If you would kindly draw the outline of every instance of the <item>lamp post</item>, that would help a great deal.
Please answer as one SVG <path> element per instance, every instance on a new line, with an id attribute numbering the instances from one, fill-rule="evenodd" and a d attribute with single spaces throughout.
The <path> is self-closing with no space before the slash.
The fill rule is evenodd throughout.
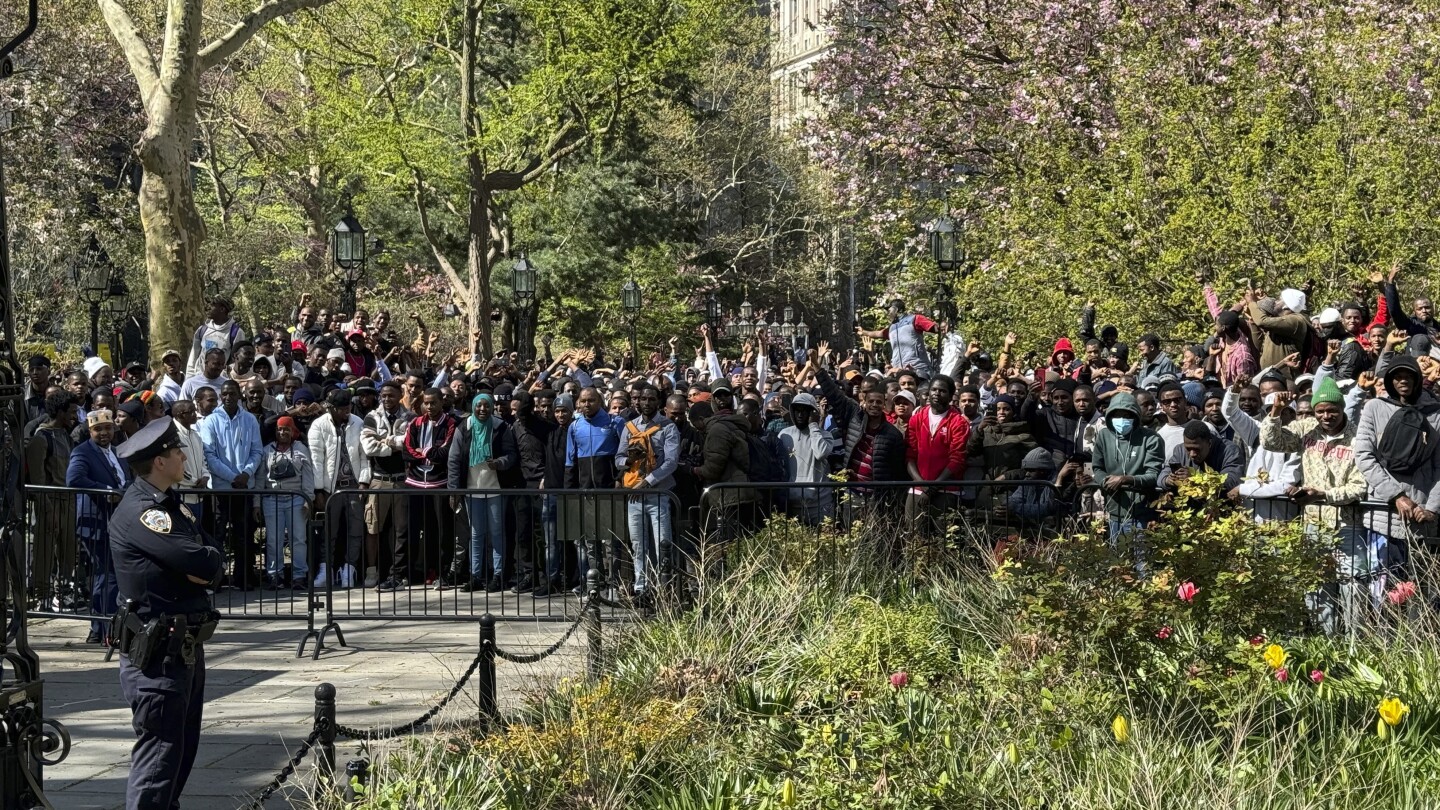
<path id="1" fill-rule="evenodd" d="M 722 313 L 720 305 L 713 291 L 707 297 L 705 303 L 706 322 L 713 337 L 717 342 L 722 336 L 721 330 L 722 324 Z"/>
<path id="2" fill-rule="evenodd" d="M 112 327 L 111 346 L 112 361 L 116 369 L 121 368 L 125 360 L 121 355 L 121 344 L 120 337 L 124 328 L 124 322 L 129 313 L 128 289 L 123 280 L 118 274 L 113 274 L 110 280 L 106 303 Z"/>
<path id="3" fill-rule="evenodd" d="M 948 314 L 952 311 L 950 283 L 950 278 L 963 278 L 966 262 L 963 244 L 963 229 L 960 224 L 951 219 L 947 212 L 931 226 L 929 236 L 930 253 L 941 275 L 937 284 L 937 308 Z"/>
<path id="4" fill-rule="evenodd" d="M 638 316 L 643 306 L 643 293 L 641 288 L 632 278 L 626 282 L 622 289 L 622 305 L 629 323 L 632 362 L 638 367 L 638 349 L 637 326 Z"/>
<path id="5" fill-rule="evenodd" d="M 346 215 L 337 222 L 331 233 L 331 250 L 336 274 L 342 282 L 342 292 L 339 307 L 349 317 L 353 317 L 356 306 L 356 289 L 365 271 L 366 259 L 366 231 L 348 209 Z"/>
<path id="6" fill-rule="evenodd" d="M 84 253 L 72 261 L 71 270 L 72 279 L 80 293 L 81 301 L 87 305 L 89 310 L 89 341 L 92 350 L 98 351 L 99 323 L 102 306 L 109 295 L 112 274 L 108 257 L 92 235 Z"/>
<path id="7" fill-rule="evenodd" d="M 522 362 L 528 365 L 533 353 L 533 340 L 529 337 L 531 306 L 536 294 L 536 270 L 523 253 L 512 268 L 511 284 L 518 312 L 518 325 L 519 335 L 517 336 Z"/>
<path id="8" fill-rule="evenodd" d="M 808 350 L 808 340 L 810 327 L 802 319 L 795 327 L 795 334 L 797 347 Z"/>

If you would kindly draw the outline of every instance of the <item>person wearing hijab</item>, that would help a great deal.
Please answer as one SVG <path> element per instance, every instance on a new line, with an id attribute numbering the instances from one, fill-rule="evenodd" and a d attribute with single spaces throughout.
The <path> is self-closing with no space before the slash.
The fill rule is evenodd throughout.
<path id="1" fill-rule="evenodd" d="M 470 415 L 458 425 L 450 450 L 448 470 L 449 486 L 451 490 L 484 490 L 484 494 L 468 493 L 463 496 L 470 526 L 468 549 L 470 562 L 468 579 L 459 588 L 467 592 L 482 590 L 491 594 L 503 590 L 505 569 L 511 549 L 511 539 L 504 535 L 504 499 L 501 495 L 501 472 L 511 469 L 518 463 L 518 448 L 511 426 L 496 415 L 493 395 L 480 392 L 471 401 Z M 467 549 L 463 541 L 457 543 L 454 559 L 457 572 Z M 452 506 L 458 508 L 460 496 L 451 496 Z M 485 575 L 488 560 L 489 576 Z"/>
<path id="2" fill-rule="evenodd" d="M 296 590 L 304 590 L 308 584 L 308 548 L 306 526 L 310 502 L 315 490 L 315 468 L 308 450 L 298 439 L 301 434 L 294 417 L 286 415 L 278 418 L 275 427 L 275 440 L 264 447 L 256 477 L 257 489 L 266 490 L 265 494 L 255 496 L 254 515 L 265 527 L 265 572 L 263 583 L 265 587 L 278 589 L 287 586 Z M 285 572 L 284 547 L 288 542 L 291 549 L 291 570 L 288 579 Z"/>

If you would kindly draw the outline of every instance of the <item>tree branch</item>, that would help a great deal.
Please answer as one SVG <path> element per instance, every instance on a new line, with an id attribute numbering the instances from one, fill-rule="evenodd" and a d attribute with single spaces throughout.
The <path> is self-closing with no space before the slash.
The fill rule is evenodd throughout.
<path id="1" fill-rule="evenodd" d="M 130 14 L 117 0 L 98 0 L 99 7 L 113 37 L 119 45 L 139 86 L 143 103 L 147 105 L 159 79 L 154 57 L 149 47 L 141 36 L 137 26 Z"/>
<path id="2" fill-rule="evenodd" d="M 204 72 L 227 60 L 267 24 L 280 17 L 304 9 L 312 9 L 328 4 L 332 0 L 265 0 L 233 25 L 230 30 L 204 47 L 199 54 L 199 71 Z"/>
<path id="3" fill-rule="evenodd" d="M 469 286 L 463 281 L 453 265 L 444 255 L 431 227 L 428 211 L 424 196 L 424 180 L 419 170 L 411 166 L 413 181 L 414 198 L 422 233 L 426 241 L 442 270 L 451 282 L 452 294 L 458 295 L 469 304 Z"/>

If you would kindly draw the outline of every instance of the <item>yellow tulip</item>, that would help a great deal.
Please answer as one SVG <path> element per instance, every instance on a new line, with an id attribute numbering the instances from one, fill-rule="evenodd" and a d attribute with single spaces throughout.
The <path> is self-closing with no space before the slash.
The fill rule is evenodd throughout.
<path id="1" fill-rule="evenodd" d="M 787 778 L 782 785 L 781 794 L 781 805 L 785 807 L 790 807 L 795 805 L 796 801 L 796 790 L 792 779 Z"/>
<path id="2" fill-rule="evenodd" d="M 1265 649 L 1263 655 L 1264 661 L 1273 669 L 1278 670 L 1284 665 L 1287 656 L 1283 648 L 1275 644 L 1270 644 Z"/>
<path id="3" fill-rule="evenodd" d="M 1129 724 L 1123 715 L 1117 714 L 1112 722 L 1111 728 L 1116 741 L 1122 743 L 1128 741 L 1130 734 Z"/>
<path id="4" fill-rule="evenodd" d="M 1396 697 L 1389 697 L 1382 701 L 1378 708 L 1381 720 L 1390 727 L 1398 726 L 1411 708 Z"/>
<path id="5" fill-rule="evenodd" d="M 1008 744 L 1006 751 L 1006 758 L 1012 766 L 1014 765 L 1018 765 L 1019 759 L 1019 755 L 1018 748 L 1014 742 Z"/>

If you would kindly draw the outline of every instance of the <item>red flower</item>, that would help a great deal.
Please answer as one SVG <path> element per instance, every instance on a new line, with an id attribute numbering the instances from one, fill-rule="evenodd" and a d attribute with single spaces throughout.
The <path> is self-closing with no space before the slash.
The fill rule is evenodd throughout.
<path id="1" fill-rule="evenodd" d="M 1176 591 L 1178 598 L 1187 603 L 1192 602 L 1194 598 L 1200 589 L 1192 582 L 1187 581 L 1179 586 Z"/>
<path id="2" fill-rule="evenodd" d="M 1389 603 L 1397 606 L 1402 605 L 1412 597 L 1416 595 L 1418 590 L 1416 584 L 1412 581 L 1402 581 L 1398 583 L 1386 593 L 1386 598 Z"/>
<path id="3" fill-rule="evenodd" d="M 1158 639 L 1163 640 L 1168 639 L 1173 632 L 1170 626 L 1167 625 L 1160 628 L 1155 634 Z"/>
<path id="4" fill-rule="evenodd" d="M 1316 669 L 1318 670 L 1312 670 L 1309 676 L 1310 680 L 1315 684 L 1318 685 L 1323 682 L 1325 675 L 1323 671 Z"/>
<path id="5" fill-rule="evenodd" d="M 1264 644 L 1266 640 L 1264 636 L 1257 634 L 1249 639 L 1250 646 L 1258 647 Z"/>
<path id="6" fill-rule="evenodd" d="M 1277 681 L 1284 683 L 1288 682 L 1288 670 L 1283 666 L 1275 671 L 1274 676 Z"/>
<path id="7" fill-rule="evenodd" d="M 892 687 L 898 689 L 905 687 L 908 683 L 908 673 L 903 671 L 899 671 L 892 674 L 889 679 Z"/>

